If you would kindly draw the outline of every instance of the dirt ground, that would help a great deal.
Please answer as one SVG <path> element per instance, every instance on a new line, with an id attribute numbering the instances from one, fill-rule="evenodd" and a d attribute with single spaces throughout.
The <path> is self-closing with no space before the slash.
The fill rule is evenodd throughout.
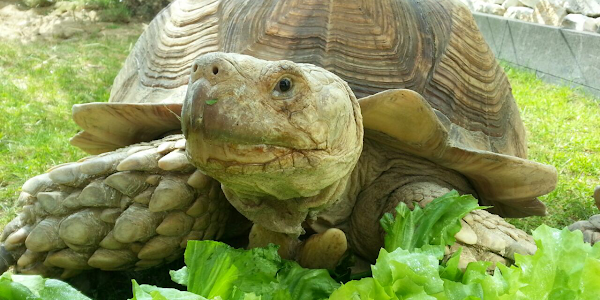
<path id="1" fill-rule="evenodd" d="M 59 41 L 74 38 L 78 38 L 93 34 L 106 35 L 139 35 L 148 24 L 136 22 L 114 24 L 116 23 L 99 22 L 98 12 L 93 10 L 88 10 L 78 7 L 72 2 L 59 2 L 52 7 L 36 8 L 29 8 L 23 5 L 17 0 L 0 0 L 0 41 L 5 40 L 18 40 L 24 43 L 28 43 L 36 41 Z"/>

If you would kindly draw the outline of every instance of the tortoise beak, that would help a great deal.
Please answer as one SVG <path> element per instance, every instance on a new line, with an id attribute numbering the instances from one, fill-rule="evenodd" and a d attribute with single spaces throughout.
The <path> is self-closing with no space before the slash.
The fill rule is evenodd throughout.
<path id="1" fill-rule="evenodd" d="M 206 80 L 198 80 L 195 82 L 190 82 L 184 101 L 182 110 L 181 121 L 182 131 L 187 140 L 189 132 L 196 132 L 201 126 L 203 121 L 204 109 L 203 102 L 210 97 L 209 96 L 210 86 Z"/>
<path id="2" fill-rule="evenodd" d="M 212 88 L 222 82 L 228 81 L 238 73 L 233 66 L 227 59 L 226 54 L 220 53 L 210 53 L 201 56 L 194 62 L 191 68 L 191 73 L 182 113 L 182 129 L 186 138 L 190 129 L 195 131 L 204 120 L 206 105 L 213 105 L 219 100 L 211 98 L 211 92 Z"/>

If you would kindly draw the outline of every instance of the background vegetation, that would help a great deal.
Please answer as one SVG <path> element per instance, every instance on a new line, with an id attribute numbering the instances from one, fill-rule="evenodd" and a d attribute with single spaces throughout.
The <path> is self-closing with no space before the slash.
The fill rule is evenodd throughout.
<path id="1" fill-rule="evenodd" d="M 561 228 L 579 220 L 586 219 L 598 212 L 592 197 L 594 187 L 600 184 L 600 99 L 589 96 L 565 86 L 560 87 L 542 82 L 532 73 L 512 68 L 504 64 L 504 67 L 513 87 L 513 93 L 521 111 L 521 115 L 528 131 L 529 158 L 535 161 L 555 166 L 559 174 L 557 188 L 550 194 L 540 198 L 548 207 L 549 215 L 545 217 L 533 217 L 522 219 L 516 219 L 510 222 L 529 232 L 544 223 L 552 227 Z"/>
<path id="2" fill-rule="evenodd" d="M 31 8 L 50 6 L 62 1 L 63 2 L 70 2 L 76 4 L 81 9 L 100 10 L 100 17 L 102 21 L 113 22 L 129 22 L 133 16 L 145 20 L 149 20 L 171 2 L 167 0 L 59 0 L 22 0 L 24 5 Z"/>

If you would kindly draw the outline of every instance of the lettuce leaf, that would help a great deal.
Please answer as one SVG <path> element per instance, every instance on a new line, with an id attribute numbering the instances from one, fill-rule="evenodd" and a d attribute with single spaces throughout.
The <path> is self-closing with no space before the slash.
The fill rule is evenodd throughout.
<path id="1" fill-rule="evenodd" d="M 161 288 L 149 285 L 140 285 L 134 280 L 132 280 L 133 290 L 133 298 L 130 300 L 208 300 L 201 296 L 188 292 L 170 288 Z"/>
<path id="2" fill-rule="evenodd" d="M 16 275 L 6 272 L 0 277 L 0 299 L 11 300 L 48 300 L 61 299 L 84 300 L 92 300 L 66 283 L 59 280 L 44 278 L 38 275 Z"/>
<path id="3" fill-rule="evenodd" d="M 439 265 L 444 253 L 444 247 L 455 242 L 454 236 L 461 228 L 460 219 L 472 210 L 480 208 L 476 199 L 468 195 L 460 196 L 455 190 L 434 200 L 422 209 L 417 206 L 412 212 L 404 203 L 400 203 L 396 209 L 396 216 L 385 214 L 380 223 L 387 234 L 385 238 L 385 246 L 380 252 L 375 265 L 372 268 L 373 277 L 350 282 L 342 286 L 331 295 L 331 300 L 353 299 L 461 299 L 475 295 L 483 295 L 481 285 L 474 284 L 465 286 L 461 283 L 454 284 L 456 280 L 463 279 L 463 274 L 458 268 L 458 260 L 459 256 L 455 255 L 446 267 Z M 445 287 L 445 282 L 456 285 L 450 292 L 454 293 L 448 296 Z"/>
<path id="4" fill-rule="evenodd" d="M 380 221 L 382 227 L 387 234 L 385 237 L 385 250 L 392 251 L 399 248 L 411 251 L 426 245 L 452 245 L 455 241 L 454 235 L 461 229 L 460 220 L 468 213 L 473 210 L 483 208 L 479 206 L 477 201 L 472 195 L 460 195 L 454 190 L 434 200 L 422 209 L 416 204 L 412 212 L 404 203 L 400 203 L 396 208 L 396 214 L 395 218 L 391 213 L 386 213 Z"/>
<path id="5" fill-rule="evenodd" d="M 265 248 L 257 248 L 249 250 L 235 249 L 223 243 L 214 241 L 189 241 L 185 255 L 186 267 L 170 274 L 177 283 L 187 285 L 188 291 L 209 298 L 219 297 L 224 300 L 233 299 L 289 299 L 300 300 L 327 299 L 331 293 L 340 285 L 330 277 L 326 270 L 318 270 L 304 269 L 294 262 L 282 260 L 277 253 L 278 246 L 270 245 Z"/>
<path id="6" fill-rule="evenodd" d="M 373 278 L 365 278 L 358 281 L 352 281 L 342 286 L 331 295 L 330 300 L 357 299 L 437 299 L 431 295 L 443 293 L 443 281 L 440 277 L 438 271 L 439 261 L 434 253 L 412 253 L 403 249 L 399 248 L 390 253 L 381 248 L 376 264 L 372 266 L 373 274 Z"/>
<path id="7" fill-rule="evenodd" d="M 493 274 L 488 273 L 491 262 L 471 262 L 463 272 L 458 266 L 460 250 L 451 257 L 446 263 L 442 263 L 445 246 L 455 242 L 454 236 L 460 229 L 460 219 L 471 210 L 480 208 L 472 196 L 461 196 L 454 191 L 435 200 L 422 209 L 409 210 L 403 203 L 398 206 L 396 216 L 387 213 L 381 222 L 386 233 L 385 248 L 381 249 L 375 265 L 371 266 L 372 277 L 351 281 L 339 286 L 325 270 L 310 270 L 301 268 L 297 263 L 281 259 L 277 254 L 277 246 L 250 250 L 238 250 L 221 243 L 208 241 L 190 242 L 186 251 L 186 267 L 171 274 L 174 281 L 188 286 L 189 291 L 205 297 L 225 300 L 320 299 L 344 300 L 349 299 L 379 300 L 408 299 L 468 300 L 478 299 L 495 300 L 545 299 L 550 300 L 597 299 L 600 291 L 600 243 L 593 246 L 583 242 L 581 231 L 571 232 L 567 229 L 560 230 L 541 226 L 532 233 L 538 248 L 534 255 L 528 256 L 516 255 L 516 265 L 509 267 L 498 264 Z M 137 299 L 162 299 L 162 289 L 154 290 L 144 286 L 134 287 L 141 296 Z M 189 299 L 177 298 L 180 294 L 173 294 L 172 299 Z M 15 294 L 22 291 L 14 287 Z"/>
<path id="8" fill-rule="evenodd" d="M 600 291 L 600 243 L 593 246 L 583 242 L 582 232 L 578 231 L 571 232 L 566 228 L 559 230 L 543 225 L 532 232 L 538 248 L 535 254 L 530 256 L 515 255 L 515 265 L 510 267 L 497 265 L 501 272 L 508 282 L 509 292 L 501 297 L 501 299 L 597 299 Z"/>

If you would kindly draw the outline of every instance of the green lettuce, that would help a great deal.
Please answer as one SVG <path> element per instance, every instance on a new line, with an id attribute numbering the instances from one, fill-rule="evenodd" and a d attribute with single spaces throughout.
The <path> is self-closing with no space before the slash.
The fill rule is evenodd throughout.
<path id="1" fill-rule="evenodd" d="M 58 299 L 81 300 L 92 300 L 66 283 L 59 280 L 44 278 L 38 275 L 16 275 L 6 272 L 0 278 L 0 299 L 5 300 L 53 300 Z"/>
<path id="2" fill-rule="evenodd" d="M 277 253 L 278 246 L 270 245 L 265 248 L 257 248 L 249 250 L 235 249 L 223 243 L 212 241 L 189 241 L 185 256 L 186 267 L 171 273 L 172 279 L 183 285 L 187 285 L 188 291 L 209 298 L 219 297 L 224 300 L 233 299 L 250 299 L 257 297 L 264 300 L 273 299 L 289 299 L 300 300 L 327 299 L 331 293 L 340 285 L 330 277 L 326 270 L 315 270 L 302 268 L 295 262 L 282 260 Z"/>
<path id="3" fill-rule="evenodd" d="M 161 288 L 149 285 L 140 285 L 134 280 L 132 280 L 133 290 L 133 298 L 130 300 L 208 300 L 201 296 L 188 292 L 170 288 Z"/>
<path id="4" fill-rule="evenodd" d="M 331 295 L 331 300 L 357 299 L 447 299 L 444 282 L 463 278 L 462 273 L 458 268 L 458 254 L 449 260 L 449 267 L 439 266 L 444 254 L 444 247 L 455 242 L 454 236 L 461 228 L 460 219 L 472 210 L 480 208 L 476 199 L 471 196 L 460 196 L 455 190 L 441 197 L 434 200 L 422 209 L 418 206 L 412 211 L 402 202 L 396 209 L 396 216 L 385 214 L 381 221 L 381 225 L 386 232 L 385 245 L 381 250 L 375 264 L 372 268 L 373 277 L 349 282 L 342 286 Z M 461 285 L 460 291 L 468 290 Z M 475 294 L 470 291 L 469 295 Z"/>
<path id="5" fill-rule="evenodd" d="M 499 299 L 598 299 L 600 291 L 600 243 L 593 246 L 583 242 L 583 237 L 580 231 L 571 232 L 566 228 L 559 230 L 543 225 L 532 232 L 538 248 L 535 254 L 529 256 L 515 255 L 515 265 L 510 267 L 498 265 L 500 271 L 508 283 L 509 289 L 508 293 L 504 295 Z"/>
<path id="6" fill-rule="evenodd" d="M 460 221 L 466 214 L 473 210 L 481 208 L 478 204 L 477 200 L 470 195 L 460 195 L 454 190 L 434 200 L 422 209 L 416 204 L 412 212 L 404 203 L 400 203 L 396 208 L 396 217 L 387 212 L 380 221 L 382 227 L 387 234 L 385 237 L 385 249 L 391 251 L 400 248 L 411 251 L 414 249 L 421 248 L 427 245 L 452 245 L 455 241 L 454 235 L 459 232 L 461 228 Z"/>
<path id="7" fill-rule="evenodd" d="M 386 215 L 382 220 L 382 225 L 386 231 L 385 247 L 380 253 L 373 270 L 373 277 L 347 283 L 333 293 L 330 299 L 446 299 L 450 300 L 491 299 L 510 300 L 541 299 L 554 300 L 597 299 L 600 291 L 600 243 L 592 246 L 583 241 L 582 233 L 578 231 L 572 232 L 567 229 L 559 230 L 542 225 L 532 233 L 538 249 L 534 255 L 525 256 L 517 254 L 515 265 L 509 267 L 498 263 L 492 275 L 488 273 L 491 262 L 474 262 L 469 264 L 464 272 L 458 268 L 460 250 L 456 253 L 443 265 L 440 260 L 440 250 L 454 242 L 454 236 L 460 229 L 459 221 L 469 210 L 478 208 L 474 199 L 469 196 L 459 196 L 454 192 L 435 200 L 424 208 L 411 211 L 402 204 L 398 207 L 396 216 Z"/>
<path id="8" fill-rule="evenodd" d="M 537 299 L 548 300 L 597 299 L 600 291 L 600 243 L 593 246 L 583 242 L 582 233 L 541 226 L 532 233 L 538 249 L 534 255 L 526 256 L 515 254 L 516 264 L 509 267 L 498 263 L 493 273 L 489 274 L 491 262 L 473 262 L 463 271 L 458 266 L 461 249 L 443 263 L 444 247 L 455 242 L 454 236 L 460 229 L 460 219 L 470 211 L 479 208 L 476 199 L 453 192 L 435 200 L 424 208 L 411 211 L 403 203 L 396 209 L 397 215 L 386 214 L 381 222 L 386 234 L 385 247 L 381 249 L 375 264 L 371 267 L 372 277 L 349 281 L 340 286 L 326 270 L 303 269 L 296 262 L 280 259 L 275 245 L 248 250 L 235 249 L 223 243 L 212 241 L 189 241 L 185 256 L 186 267 L 170 273 L 173 281 L 187 286 L 188 291 L 143 285 L 133 281 L 133 300 L 208 300 L 301 300 L 324 299 L 339 300 L 346 299 L 383 300 L 416 299 L 459 300 L 504 300 Z M 86 300 L 90 299 L 62 281 L 31 275 L 14 275 L 8 272 L 0 276 L 0 299 L 13 300 L 31 300 L 64 299 Z"/>

